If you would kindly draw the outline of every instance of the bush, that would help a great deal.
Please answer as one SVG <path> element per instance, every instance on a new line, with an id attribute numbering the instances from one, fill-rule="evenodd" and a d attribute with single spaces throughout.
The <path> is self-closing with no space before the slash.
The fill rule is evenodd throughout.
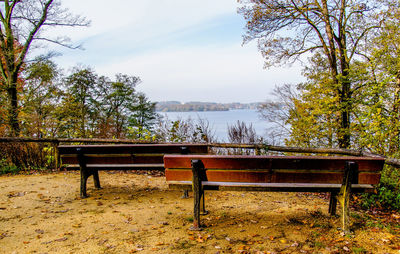
<path id="1" fill-rule="evenodd" d="M 15 174 L 19 173 L 20 169 L 14 165 L 10 164 L 4 159 L 0 159 L 0 175 L 7 174 Z"/>
<path id="2" fill-rule="evenodd" d="M 215 133 L 213 129 L 207 120 L 199 118 L 197 120 L 193 120 L 189 117 L 188 119 L 180 119 L 173 121 L 169 120 L 168 118 L 164 119 L 160 119 L 155 129 L 156 141 L 161 142 L 195 142 L 200 143 L 215 142 Z"/>
<path id="3" fill-rule="evenodd" d="M 3 152 L 0 156 L 0 170 L 6 172 L 10 171 L 15 172 L 22 170 L 34 170 L 43 169 L 54 168 L 54 148 L 43 143 L 30 143 L 10 142 L 5 143 L 0 143 L 0 150 Z"/>
<path id="4" fill-rule="evenodd" d="M 379 207 L 400 211 L 400 169 L 395 168 L 387 166 L 385 166 L 382 172 L 381 180 L 379 185 L 377 189 L 377 193 L 371 194 L 363 194 L 362 205 L 364 208 Z"/>

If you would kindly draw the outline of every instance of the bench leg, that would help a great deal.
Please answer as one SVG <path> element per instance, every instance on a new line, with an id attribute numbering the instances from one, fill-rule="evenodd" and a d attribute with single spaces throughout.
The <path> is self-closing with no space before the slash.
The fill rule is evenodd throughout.
<path id="1" fill-rule="evenodd" d="M 99 177 L 98 170 L 94 169 L 93 170 L 92 172 L 94 180 L 94 184 L 95 188 L 100 189 L 101 187 Z"/>
<path id="2" fill-rule="evenodd" d="M 337 193 L 335 192 L 331 192 L 330 194 L 329 209 L 329 213 L 331 216 L 336 215 L 337 201 Z"/>
<path id="3" fill-rule="evenodd" d="M 80 197 L 82 198 L 86 198 L 88 197 L 86 189 L 87 181 L 87 180 L 90 175 L 90 173 L 86 171 L 88 170 L 81 169 L 81 175 L 80 192 Z"/>
<path id="4" fill-rule="evenodd" d="M 350 233 L 349 222 L 349 205 L 351 193 L 351 186 L 353 179 L 352 179 L 355 174 L 357 170 L 357 164 L 354 162 L 346 162 L 346 164 L 343 181 L 338 198 L 338 200 L 341 206 L 342 214 L 341 220 L 342 222 L 342 228 L 344 233 L 346 234 Z"/>
<path id="5" fill-rule="evenodd" d="M 180 198 L 185 199 L 189 197 L 189 193 L 188 195 L 189 191 L 188 190 L 184 190 L 183 193 L 182 197 Z"/>
<path id="6" fill-rule="evenodd" d="M 200 221 L 200 203 L 201 195 L 199 190 L 200 189 L 194 186 L 194 209 L 193 220 L 193 224 L 190 230 L 199 231 L 201 230 Z"/>
<path id="7" fill-rule="evenodd" d="M 209 213 L 205 208 L 205 193 L 203 189 L 201 192 L 200 207 L 201 211 L 200 209 L 200 215 L 207 215 Z"/>
<path id="8" fill-rule="evenodd" d="M 201 200 L 202 192 L 201 180 L 199 176 L 199 171 L 204 168 L 201 161 L 199 160 L 192 160 L 192 170 L 193 176 L 192 181 L 193 185 L 192 185 L 194 197 L 194 203 L 193 220 L 193 224 L 190 228 L 190 230 L 196 231 L 200 231 L 201 230 L 200 219 L 200 209 L 201 203 L 200 205 Z"/>
<path id="9" fill-rule="evenodd" d="M 80 173 L 81 177 L 80 186 L 80 196 L 81 198 L 85 198 L 88 197 L 86 190 L 87 180 L 89 176 L 93 174 L 93 172 L 92 171 L 87 169 L 86 164 L 86 158 L 84 154 L 83 148 L 78 147 L 76 150 L 77 152 L 77 157 L 80 167 Z"/>
<path id="10" fill-rule="evenodd" d="M 350 190 L 346 188 L 343 188 L 343 192 L 342 190 L 341 193 L 338 197 L 338 200 L 341 206 L 341 210 L 342 214 L 341 219 L 343 232 L 346 234 L 350 233 L 349 226 L 349 206 L 350 194 Z"/>

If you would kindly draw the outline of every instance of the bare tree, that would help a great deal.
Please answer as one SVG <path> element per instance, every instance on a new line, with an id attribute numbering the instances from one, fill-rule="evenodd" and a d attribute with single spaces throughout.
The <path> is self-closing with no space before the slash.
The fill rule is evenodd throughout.
<path id="1" fill-rule="evenodd" d="M 260 104 L 258 108 L 258 112 L 261 118 L 267 121 L 271 125 L 268 128 L 267 133 L 268 141 L 272 144 L 282 144 L 284 140 L 290 136 L 290 125 L 288 125 L 288 121 L 291 117 L 291 113 L 296 112 L 294 101 L 299 97 L 297 89 L 293 85 L 287 84 L 283 84 L 285 85 L 275 87 L 272 94 L 275 99 L 274 101 L 270 100 Z"/>
<path id="2" fill-rule="evenodd" d="M 254 128 L 252 124 L 246 125 L 246 123 L 238 120 L 235 124 L 228 126 L 228 138 L 231 143 L 239 143 L 237 144 L 246 143 L 254 144 L 258 141 L 258 137 Z"/>
<path id="3" fill-rule="evenodd" d="M 0 65 L 1 78 L 0 82 L 1 86 L 7 93 L 8 105 L 8 122 L 10 130 L 10 135 L 17 137 L 20 133 L 18 89 L 18 79 L 23 67 L 24 62 L 31 46 L 33 41 L 42 41 L 54 43 L 71 48 L 76 48 L 69 41 L 68 37 L 58 37 L 54 38 L 41 36 L 43 31 L 48 27 L 65 26 L 72 27 L 89 25 L 89 21 L 78 15 L 72 15 L 68 10 L 61 7 L 61 2 L 56 0 L 2 0 L 0 4 L 0 54 L 1 58 Z"/>

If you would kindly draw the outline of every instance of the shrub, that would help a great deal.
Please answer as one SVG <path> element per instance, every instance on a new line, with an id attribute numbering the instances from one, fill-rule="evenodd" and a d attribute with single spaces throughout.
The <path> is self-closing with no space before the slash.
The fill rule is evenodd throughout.
<path id="1" fill-rule="evenodd" d="M 377 207 L 381 207 L 389 209 L 393 209 L 399 211 L 400 211 L 400 169 L 394 168 L 389 166 L 385 166 L 382 172 L 381 180 L 379 185 L 377 189 L 377 193 L 371 194 L 363 194 L 362 205 L 364 208 Z"/>
<path id="2" fill-rule="evenodd" d="M 1 164 L 0 165 L 2 171 L 8 171 L 10 170 L 14 172 L 22 170 L 34 170 L 51 168 L 55 168 L 54 161 L 55 163 L 53 152 L 54 154 L 54 148 L 43 143 L 32 143 L 10 142 L 5 143 L 0 143 L 0 149 L 2 152 L 0 155 Z"/>
<path id="3" fill-rule="evenodd" d="M 214 135 L 215 137 L 214 131 L 207 120 L 199 118 L 197 120 L 193 120 L 189 117 L 188 119 L 180 119 L 173 121 L 169 120 L 168 118 L 164 119 L 160 119 L 155 129 L 156 141 L 161 142 L 196 142 L 201 143 L 214 142 L 215 140 Z"/>
<path id="4" fill-rule="evenodd" d="M 5 174 L 11 173 L 12 174 L 17 174 L 20 170 L 19 168 L 14 165 L 10 164 L 4 159 L 0 159 L 0 175 Z"/>

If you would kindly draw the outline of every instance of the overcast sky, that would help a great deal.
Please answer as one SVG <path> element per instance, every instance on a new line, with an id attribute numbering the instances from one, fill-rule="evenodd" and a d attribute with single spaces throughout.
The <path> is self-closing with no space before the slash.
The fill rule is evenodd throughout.
<path id="1" fill-rule="evenodd" d="M 300 66 L 264 69 L 262 56 L 258 51 L 255 42 L 241 46 L 245 23 L 241 15 L 237 14 L 238 4 L 236 0 L 153 0 L 149 1 L 137 0 L 63 0 L 63 6 L 69 8 L 72 13 L 84 15 L 91 20 L 91 26 L 86 28 L 63 29 L 62 32 L 69 36 L 74 42 L 83 44 L 84 50 L 72 50 L 55 48 L 63 54 L 55 59 L 56 63 L 66 70 L 78 64 L 92 67 L 98 74 L 112 77 L 117 73 L 139 76 L 143 82 L 138 86 L 138 90 L 143 91 L 153 101 L 177 100 L 182 101 L 249 102 L 266 101 L 275 85 L 287 83 L 299 83 L 302 79 Z"/>

